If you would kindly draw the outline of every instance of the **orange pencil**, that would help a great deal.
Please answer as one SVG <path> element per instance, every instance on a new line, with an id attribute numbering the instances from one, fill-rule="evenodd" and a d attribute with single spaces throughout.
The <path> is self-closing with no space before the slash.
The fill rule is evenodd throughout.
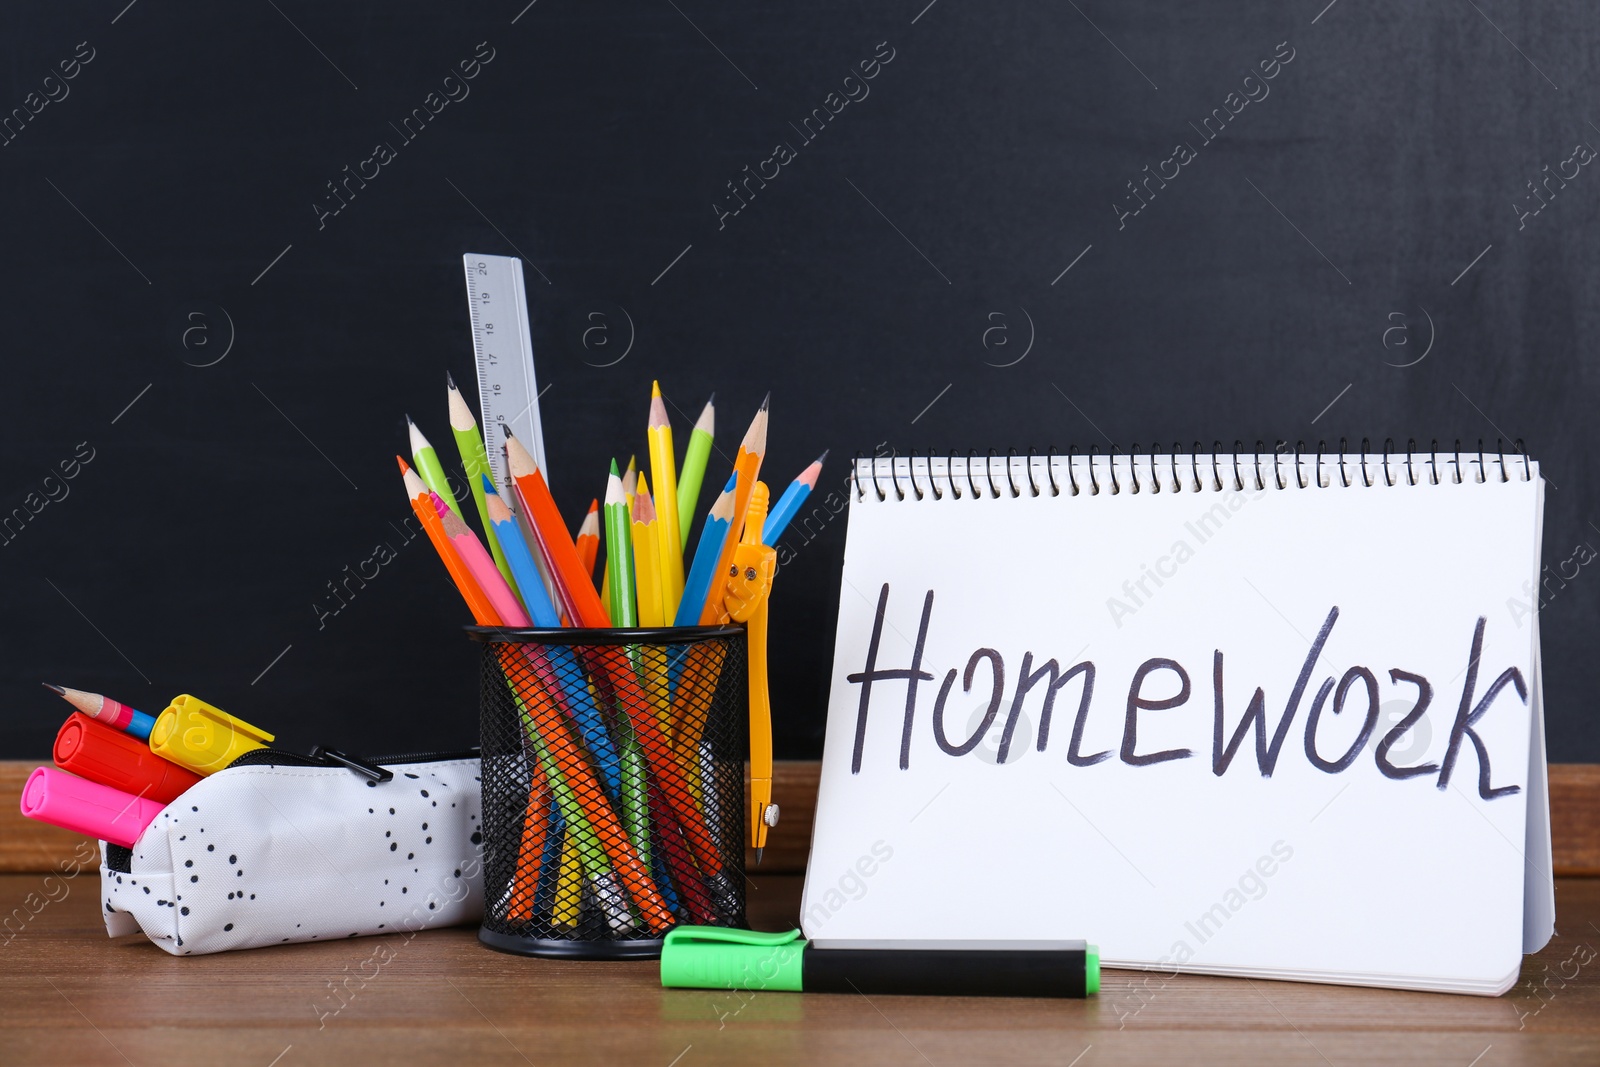
<path id="1" fill-rule="evenodd" d="M 565 612 L 573 625 L 586 628 L 607 627 L 610 623 L 589 573 L 585 571 L 580 557 L 542 475 L 532 458 L 511 433 L 507 425 L 505 449 L 514 490 L 519 499 L 519 506 L 534 532 L 546 561 L 549 565 Z"/>
<path id="2" fill-rule="evenodd" d="M 518 855 L 514 868 L 507 918 L 512 921 L 526 921 L 534 917 L 535 901 L 547 839 L 551 824 L 551 796 L 542 768 L 537 761 L 532 761 L 533 778 Z"/>
<path id="3" fill-rule="evenodd" d="M 604 679 L 609 681 L 614 690 L 614 704 L 627 713 L 664 799 L 676 816 L 698 865 L 709 879 L 723 873 L 721 857 L 699 814 L 692 807 L 692 796 L 681 767 L 650 709 L 654 706 L 642 688 L 625 646 L 606 646 L 587 650 L 587 659 L 605 669 Z"/>
<path id="4" fill-rule="evenodd" d="M 576 548 L 586 573 L 592 576 L 598 554 L 599 540 L 599 499 L 593 499 L 576 537 Z"/>
<path id="5" fill-rule="evenodd" d="M 397 456 L 407 493 L 414 511 L 467 605 L 477 625 L 496 625 L 500 622 L 491 604 L 458 555 L 445 532 L 437 511 L 431 499 L 433 495 L 420 478 L 401 457 Z"/>
<path id="6" fill-rule="evenodd" d="M 745 515 L 766 449 L 770 393 L 762 403 L 736 453 L 734 467 L 737 478 L 734 501 L 734 518 L 726 534 L 717 566 L 712 574 L 706 601 L 701 610 L 699 621 L 700 625 L 713 625 L 724 611 L 723 598 L 733 553 L 740 540 Z"/>

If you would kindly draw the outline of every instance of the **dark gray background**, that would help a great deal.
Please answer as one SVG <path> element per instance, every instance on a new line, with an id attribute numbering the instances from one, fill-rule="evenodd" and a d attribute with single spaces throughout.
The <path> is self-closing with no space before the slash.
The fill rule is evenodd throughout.
<path id="1" fill-rule="evenodd" d="M 730 452 L 763 393 L 774 391 L 768 478 L 780 486 L 825 446 L 835 451 L 823 485 L 841 485 L 847 455 L 885 441 L 904 449 L 1275 440 L 1524 438 L 1547 472 L 1546 561 L 1597 543 L 1593 411 L 1598 175 L 1586 167 L 1535 217 L 1526 184 L 1600 138 L 1593 96 L 1600 15 L 1590 4 L 1432 3 L 990 3 L 769 5 L 683 0 L 593 4 L 519 0 L 461 8 L 255 0 L 227 5 L 116 0 L 90 5 L 9 4 L 1 18 L 9 110 L 87 40 L 96 58 L 0 152 L 6 331 L 0 514 L 10 512 L 85 440 L 95 457 L 0 553 L 0 755 L 39 756 L 66 710 L 38 681 L 102 690 L 151 712 L 190 691 L 303 745 L 317 741 L 368 753 L 450 747 L 475 738 L 475 655 L 457 629 L 468 617 L 425 541 L 410 544 L 321 629 L 315 604 L 410 513 L 393 466 L 409 410 L 450 457 L 442 372 L 473 380 L 460 254 L 466 250 L 526 257 L 553 489 L 573 522 L 599 490 L 609 456 L 642 446 L 650 378 L 663 379 L 681 443 L 707 392 L 718 391 L 721 447 Z M 778 752 L 792 758 L 819 754 L 844 521 L 807 543 L 793 537 L 773 621 Z M 1596 580 L 1584 566 L 1543 610 L 1551 758 L 1598 760 Z M 485 40 L 495 59 L 409 144 L 392 129 Z M 895 57 L 810 145 L 791 129 L 883 43 Z M 1209 146 L 1192 129 L 1286 40 L 1294 58 Z M 782 140 L 799 156 L 721 228 L 713 204 Z M 1120 229 L 1114 204 L 1183 139 L 1199 156 Z M 320 229 L 314 204 L 383 140 L 398 157 Z"/>

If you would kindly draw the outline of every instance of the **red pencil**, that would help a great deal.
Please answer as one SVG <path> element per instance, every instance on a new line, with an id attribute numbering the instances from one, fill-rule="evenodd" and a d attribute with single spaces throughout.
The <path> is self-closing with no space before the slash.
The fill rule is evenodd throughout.
<path id="1" fill-rule="evenodd" d="M 610 620 L 602 605 L 589 572 L 585 571 L 580 557 L 542 475 L 534 461 L 506 427 L 506 456 L 519 506 L 534 532 L 545 560 L 549 564 L 557 591 L 566 614 L 574 626 L 592 628 L 609 627 Z"/>

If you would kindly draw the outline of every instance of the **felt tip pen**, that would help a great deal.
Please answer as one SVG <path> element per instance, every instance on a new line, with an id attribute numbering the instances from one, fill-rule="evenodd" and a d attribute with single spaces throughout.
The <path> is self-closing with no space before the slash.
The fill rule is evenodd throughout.
<path id="1" fill-rule="evenodd" d="M 155 723 L 155 717 L 132 708 L 113 699 L 99 694 L 43 683 L 45 687 L 61 696 L 79 711 L 90 718 L 125 732 L 141 740 L 147 740 Z"/>
<path id="2" fill-rule="evenodd" d="M 200 781 L 200 776 L 152 752 L 146 743 L 80 713 L 73 713 L 59 730 L 52 749 L 53 758 L 57 767 L 83 778 L 163 804 L 172 802 L 183 792 Z"/>
<path id="3" fill-rule="evenodd" d="M 780 933 L 764 933 L 720 927 L 680 926 L 666 934 L 661 957 L 661 979 L 663 987 L 886 994 L 1081 998 L 1098 994 L 1100 981 L 1098 948 L 1083 941 L 942 941 L 806 942 L 797 930 Z"/>
<path id="4" fill-rule="evenodd" d="M 149 740 L 150 751 L 204 777 L 224 768 L 243 753 L 263 747 L 274 740 L 274 736 L 191 695 L 182 694 L 158 715 Z"/>
<path id="5" fill-rule="evenodd" d="M 142 832 L 165 807 L 161 803 L 134 795 L 51 768 L 39 767 L 32 772 L 24 785 L 20 801 L 20 811 L 27 817 L 125 847 L 132 847 Z"/>

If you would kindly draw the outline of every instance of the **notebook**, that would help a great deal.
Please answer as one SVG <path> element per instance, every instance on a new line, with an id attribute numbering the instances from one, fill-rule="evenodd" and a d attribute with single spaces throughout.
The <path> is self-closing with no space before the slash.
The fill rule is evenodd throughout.
<path id="1" fill-rule="evenodd" d="M 806 936 L 832 943 L 893 939 L 1089 939 L 1112 966 L 1488 994 L 1512 987 L 1523 955 L 1545 945 L 1554 923 L 1537 611 L 1543 490 L 1538 464 L 1517 453 L 1304 454 L 1278 453 L 858 458 L 854 472 L 820 790 L 801 914 Z"/>

